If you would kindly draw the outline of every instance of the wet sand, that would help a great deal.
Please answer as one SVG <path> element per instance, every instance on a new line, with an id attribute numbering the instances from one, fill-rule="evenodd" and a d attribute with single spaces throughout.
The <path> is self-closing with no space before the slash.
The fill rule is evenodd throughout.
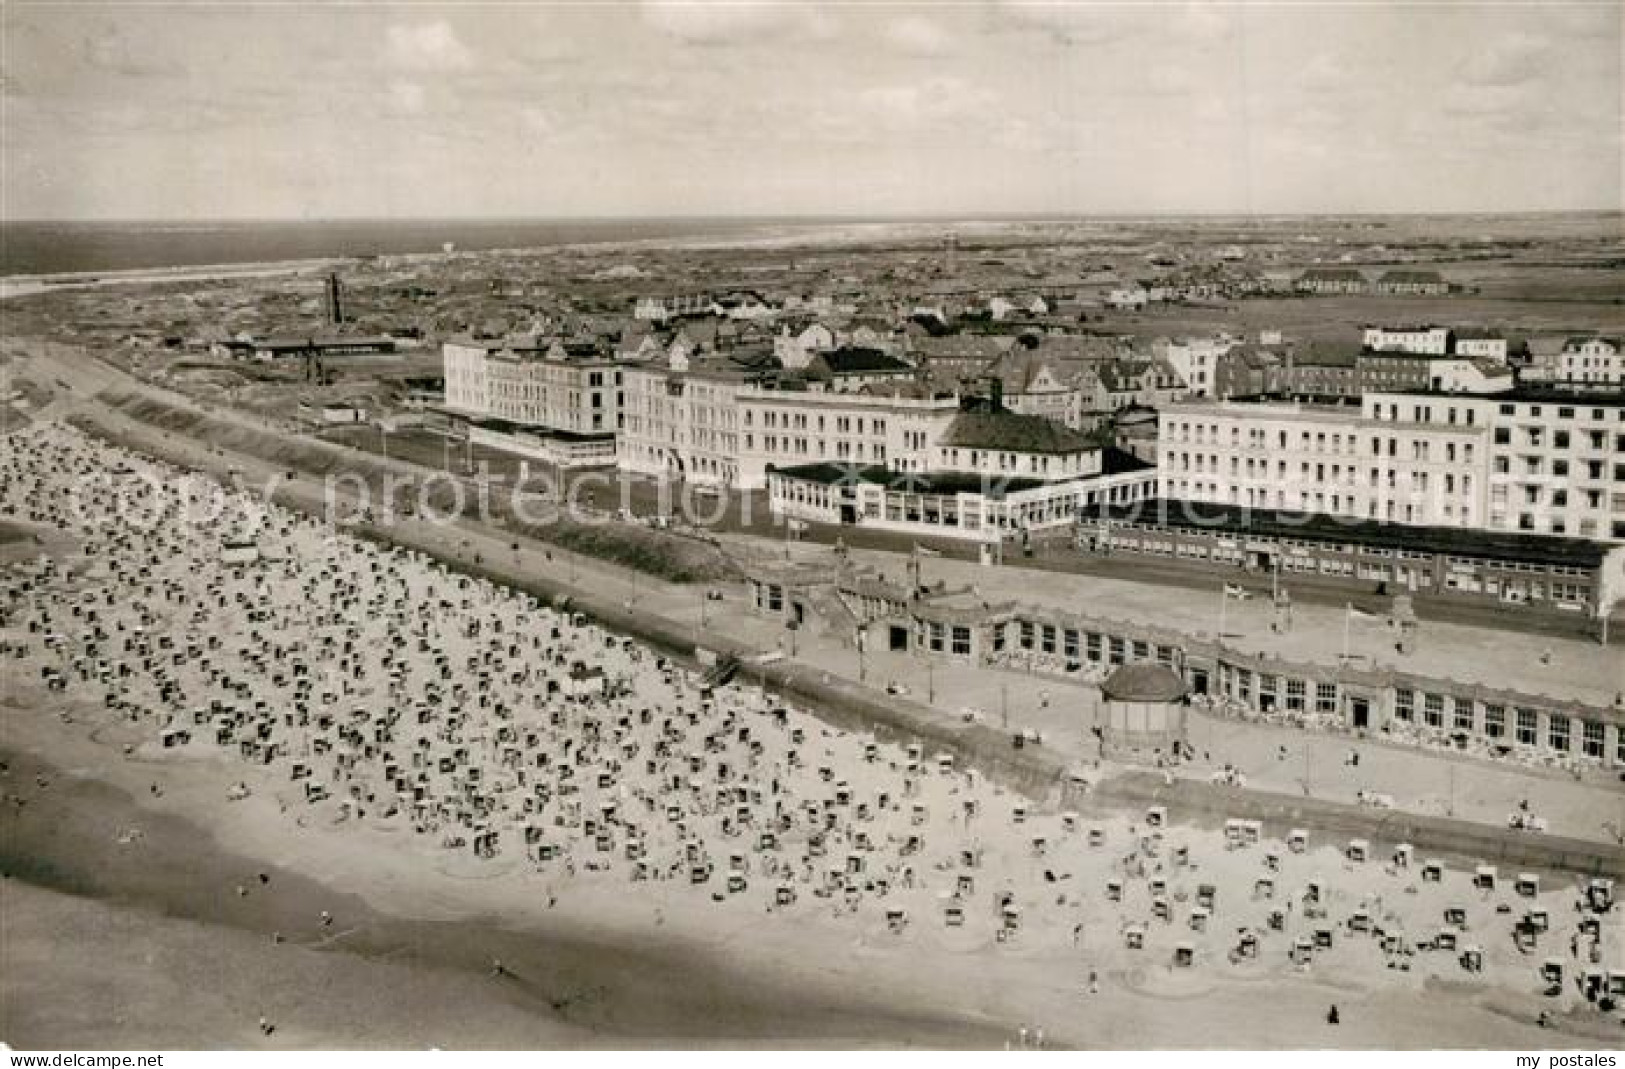
<path id="1" fill-rule="evenodd" d="M 403 919 L 376 912 L 360 897 L 219 848 L 207 832 L 181 819 L 140 806 L 131 795 L 94 779 L 69 774 L 30 755 L 1 751 L 8 794 L 25 794 L 26 804 L 0 806 L 0 864 L 9 888 L 4 912 L 7 928 L 27 933 L 32 913 L 65 912 L 96 920 L 90 931 L 116 926 L 159 933 L 187 930 L 189 940 L 237 946 L 249 932 L 256 965 L 297 975 L 311 972 L 350 975 L 385 972 L 362 986 L 390 991 L 389 1005 L 317 1041 L 404 1047 L 755 1045 L 771 1040 L 811 1046 L 888 1046 L 985 1047 L 1001 1045 L 1006 1033 L 981 1025 L 887 1012 L 796 990 L 733 971 L 700 948 L 657 942 L 640 949 L 505 927 L 497 920 L 465 922 Z M 0 1031 L 26 1044 L 17 1024 L 49 1018 L 50 990 L 8 968 L 11 978 L 0 1011 Z M 444 987 L 497 1009 L 515 1011 L 500 1031 L 487 1036 L 467 1025 L 461 1000 L 454 1016 L 417 993 Z M 120 990 L 103 993 L 104 1013 L 83 1002 L 95 989 L 76 995 L 75 1015 L 106 1024 L 125 999 Z M 115 1045 L 131 1045 L 142 1034 L 166 1034 L 164 1021 L 128 1020 Z M 259 1033 L 229 1019 L 218 1030 L 233 1045 Z M 99 906 L 67 907 L 31 889 L 73 896 Z M 322 928 L 317 919 L 324 910 L 343 919 L 337 931 Z M 140 828 L 142 838 L 129 845 L 116 840 L 125 829 Z M 79 967 L 104 957 L 81 945 Z M 173 1046 L 209 1045 L 208 1031 Z M 491 977 L 491 964 L 499 959 L 510 976 Z M 323 951 L 324 967 L 309 962 L 311 951 Z M 174 961 L 184 973 L 202 963 Z M 119 957 L 134 958 L 120 943 Z"/>

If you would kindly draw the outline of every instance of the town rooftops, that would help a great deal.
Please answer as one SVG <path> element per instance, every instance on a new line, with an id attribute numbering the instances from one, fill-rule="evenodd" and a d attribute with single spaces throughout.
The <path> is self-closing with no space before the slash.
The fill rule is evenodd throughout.
<path id="1" fill-rule="evenodd" d="M 940 444 L 952 447 L 1023 453 L 1058 454 L 1076 453 L 1096 448 L 1087 437 L 1047 418 L 1004 411 L 992 412 L 961 412 L 949 426 Z"/>
<path id="2" fill-rule="evenodd" d="M 960 334 L 915 339 L 913 348 L 916 355 L 923 361 L 942 360 L 978 360 L 990 362 L 1003 354 L 1013 339 L 994 335 Z"/>
<path id="3" fill-rule="evenodd" d="M 1065 335 L 1045 334 L 1038 337 L 1033 351 L 1043 357 L 1063 361 L 1100 361 L 1120 356 L 1127 347 L 1121 338 L 1097 335 Z"/>
<path id="4" fill-rule="evenodd" d="M 1220 534 L 1281 538 L 1309 542 L 1326 542 L 1489 559 L 1595 568 L 1602 563 L 1610 547 L 1594 541 L 1549 535 L 1487 531 L 1480 529 L 1397 524 L 1318 513 L 1290 512 L 1175 499 L 1155 499 L 1108 509 L 1109 520 Z"/>
<path id="5" fill-rule="evenodd" d="M 1432 270 L 1404 269 L 1392 269 L 1382 273 L 1377 280 L 1380 283 L 1408 283 L 1443 284 L 1444 280 L 1438 271 Z"/>

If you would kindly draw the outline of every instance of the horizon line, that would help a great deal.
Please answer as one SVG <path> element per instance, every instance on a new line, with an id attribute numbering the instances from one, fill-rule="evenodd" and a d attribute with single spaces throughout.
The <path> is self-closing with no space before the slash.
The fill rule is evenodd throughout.
<path id="1" fill-rule="evenodd" d="M 1078 220 L 1201 219 L 1452 218 L 1542 216 L 1625 215 L 1625 206 L 1613 207 L 1424 210 L 1420 209 L 1380 210 L 1252 211 L 1245 210 L 1033 211 L 850 213 L 723 214 L 483 215 L 397 215 L 132 217 L 37 217 L 0 219 L 0 225 L 228 224 L 301 223 L 539 223 L 709 222 L 718 223 L 944 222 Z"/>

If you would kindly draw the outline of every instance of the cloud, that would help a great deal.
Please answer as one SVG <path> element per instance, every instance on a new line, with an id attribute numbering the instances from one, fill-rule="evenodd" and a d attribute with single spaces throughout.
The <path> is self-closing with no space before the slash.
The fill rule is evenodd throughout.
<path id="1" fill-rule="evenodd" d="M 1298 91 L 1312 95 L 1343 94 L 1350 88 L 1351 72 L 1341 61 L 1326 53 L 1317 55 L 1301 68 L 1296 76 Z"/>
<path id="2" fill-rule="evenodd" d="M 1116 43 L 1138 34 L 1143 29 L 1141 13 L 1118 8 L 1036 2 L 1025 0 L 1000 0 L 994 17 L 1005 27 L 1042 33 L 1060 44 L 1098 46 Z"/>
<path id="3" fill-rule="evenodd" d="M 417 83 L 401 80 L 396 80 L 388 84 L 385 101 L 387 109 L 396 115 L 409 116 L 421 114 L 425 110 L 427 95 L 423 86 Z"/>
<path id="4" fill-rule="evenodd" d="M 726 47 L 769 38 L 801 38 L 824 39 L 832 34 L 834 26 L 826 12 L 806 4 L 768 0 L 723 0 L 719 2 L 702 2 L 698 0 L 643 0 L 639 9 L 645 23 L 660 33 L 691 45 L 714 47 Z"/>
<path id="5" fill-rule="evenodd" d="M 910 16 L 889 22 L 884 33 L 885 39 L 892 47 L 912 55 L 931 57 L 944 55 L 955 50 L 956 40 L 936 23 L 918 16 Z"/>
<path id="6" fill-rule="evenodd" d="M 556 130 L 556 125 L 548 112 L 540 107 L 528 104 L 520 109 L 520 119 L 526 129 L 532 133 L 542 135 L 553 134 Z"/>
<path id="7" fill-rule="evenodd" d="M 97 31 L 86 35 L 81 41 L 81 52 L 87 64 L 96 70 L 128 77 L 140 78 L 151 77 L 162 73 L 162 69 L 156 64 L 137 58 L 137 51 L 120 28 L 109 24 Z"/>
<path id="8" fill-rule="evenodd" d="M 1161 96 L 1179 96 L 1188 95 L 1196 90 L 1196 76 L 1186 67 L 1162 63 L 1152 67 L 1139 87 L 1142 91 Z"/>
<path id="9" fill-rule="evenodd" d="M 1521 33 L 1498 39 L 1488 49 L 1475 53 L 1462 67 L 1462 76 L 1469 85 L 1485 87 L 1514 87 L 1542 78 L 1551 68 L 1554 58 L 1551 54 L 1551 42 L 1544 38 Z"/>
<path id="10" fill-rule="evenodd" d="M 402 67 L 444 72 L 466 69 L 472 65 L 473 55 L 449 24 L 443 21 L 428 23 L 390 26 L 386 33 L 386 54 L 393 63 Z"/>
<path id="11" fill-rule="evenodd" d="M 955 77 L 937 77 L 915 82 L 877 86 L 862 91 L 857 99 L 860 113 L 869 118 L 896 126 L 935 127 L 972 119 L 978 116 L 991 116 L 997 108 L 997 98 L 988 89 Z"/>

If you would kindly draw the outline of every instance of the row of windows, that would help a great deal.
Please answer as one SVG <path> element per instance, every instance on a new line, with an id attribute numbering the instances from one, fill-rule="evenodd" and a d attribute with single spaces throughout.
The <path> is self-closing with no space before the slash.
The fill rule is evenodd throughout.
<path id="1" fill-rule="evenodd" d="M 1560 753 L 1574 752 L 1577 743 L 1581 756 L 1602 759 L 1605 755 L 1606 726 L 1601 722 L 1557 713 L 1548 713 L 1545 739 L 1541 739 L 1539 711 L 1523 707 L 1509 708 L 1500 703 L 1477 703 L 1471 699 L 1428 692 L 1418 693 L 1409 687 L 1395 690 L 1395 715 L 1397 719 L 1439 731 L 1475 733 L 1482 717 L 1482 734 L 1489 739 L 1509 739 L 1517 745 L 1528 748 L 1543 746 Z M 1621 738 L 1619 758 L 1625 759 L 1625 738 Z"/>

